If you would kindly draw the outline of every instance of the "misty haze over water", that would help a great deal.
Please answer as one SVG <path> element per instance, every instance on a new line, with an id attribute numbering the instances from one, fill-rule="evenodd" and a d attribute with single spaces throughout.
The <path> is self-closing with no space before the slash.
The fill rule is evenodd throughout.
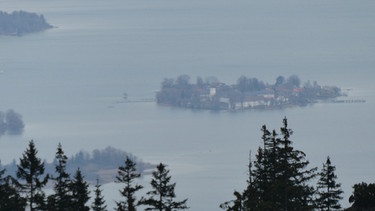
<path id="1" fill-rule="evenodd" d="M 1 10 L 6 11 L 23 10 L 43 14 L 48 22 L 56 28 L 43 32 L 20 37 L 0 36 L 0 110 L 13 109 L 24 116 L 25 128 L 22 136 L 0 136 L 0 159 L 4 164 L 20 157 L 30 139 L 34 139 L 40 156 L 48 160 L 53 159 L 58 142 L 62 143 L 65 153 L 70 156 L 82 149 L 88 151 L 104 148 L 109 145 L 131 153 L 150 163 L 164 162 L 170 168 L 173 181 L 177 183 L 176 190 L 178 198 L 189 198 L 188 203 L 192 210 L 220 210 L 219 204 L 232 198 L 233 189 L 244 190 L 245 184 L 249 150 L 255 151 L 260 143 L 260 127 L 265 124 L 272 129 L 280 128 L 284 115 L 288 118 L 290 127 L 295 131 L 292 139 L 296 148 L 305 152 L 312 165 L 320 168 L 328 155 L 337 169 L 338 179 L 345 192 L 344 207 L 348 206 L 348 197 L 352 191 L 351 185 L 361 182 L 374 182 L 375 168 L 375 147 L 372 133 L 375 128 L 374 102 L 375 98 L 375 12 L 375 2 L 370 0 L 358 2 L 352 1 L 307 1 L 287 0 L 283 1 L 173 0 L 119 0 L 101 1 L 97 0 L 63 1 L 21 0 L 0 0 Z M 207 77 L 216 76 L 219 80 L 228 84 L 234 84 L 241 75 L 255 77 L 273 84 L 277 76 L 298 75 L 302 81 L 315 80 L 322 85 L 335 85 L 347 91 L 351 99 L 365 99 L 367 103 L 351 104 L 318 104 L 306 107 L 267 111 L 224 112 L 196 111 L 157 106 L 154 102 L 132 103 L 119 103 L 126 91 L 129 100 L 152 99 L 164 77 L 173 78 L 182 74 L 189 74 L 193 83 L 197 76 Z M 120 196 L 114 184 L 103 185 L 107 203 L 112 203 Z M 148 184 L 149 178 L 145 176 L 143 183 Z"/>

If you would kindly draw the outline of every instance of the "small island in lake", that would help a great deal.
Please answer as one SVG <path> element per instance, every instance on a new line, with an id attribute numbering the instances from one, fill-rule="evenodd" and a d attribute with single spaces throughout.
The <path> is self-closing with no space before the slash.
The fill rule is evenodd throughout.
<path id="1" fill-rule="evenodd" d="M 39 15 L 35 13 L 32 13 L 24 11 L 15 11 L 11 13 L 3 12 L 5 11 L 0 11 L 0 35 L 5 35 L 20 36 L 29 33 L 37 32 L 47 30 L 53 27 L 47 23 L 43 15 Z"/>
<path id="2" fill-rule="evenodd" d="M 90 182 L 94 182 L 96 179 L 100 178 L 101 182 L 105 183 L 114 182 L 117 174 L 118 167 L 124 165 L 124 160 L 128 157 L 134 161 L 137 165 L 137 171 L 143 174 L 147 174 L 150 170 L 155 168 L 155 165 L 144 161 L 130 153 L 124 151 L 110 146 L 109 146 L 104 149 L 94 149 L 91 153 L 82 150 L 77 153 L 67 160 L 67 169 L 66 169 L 69 174 L 74 175 L 78 167 L 86 177 L 84 178 Z M 56 166 L 58 162 L 56 158 L 51 162 L 44 161 L 45 168 L 45 172 L 51 175 L 51 176 L 55 176 L 56 172 Z M 6 165 L 0 165 L 0 169 L 7 169 L 11 176 L 16 177 L 16 173 L 18 168 L 16 160 L 13 160 L 12 162 Z"/>
<path id="3" fill-rule="evenodd" d="M 204 80 L 199 76 L 195 84 L 190 83 L 190 77 L 187 75 L 182 75 L 174 79 L 166 79 L 162 82 L 161 89 L 156 95 L 157 104 L 196 109 L 221 110 L 265 109 L 277 109 L 295 106 L 303 106 L 326 100 L 332 100 L 343 95 L 340 88 L 333 86 L 321 86 L 316 81 L 312 82 L 308 81 L 301 85 L 301 81 L 298 76 L 294 75 L 287 78 L 281 76 L 277 77 L 274 84 L 269 84 L 254 78 L 249 78 L 242 76 L 238 79 L 236 84 L 232 85 L 228 85 L 218 81 L 214 76 Z"/>

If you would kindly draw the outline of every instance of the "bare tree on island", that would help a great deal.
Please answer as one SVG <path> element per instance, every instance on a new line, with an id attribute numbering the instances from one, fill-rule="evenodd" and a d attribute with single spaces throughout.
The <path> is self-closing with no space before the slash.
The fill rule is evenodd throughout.
<path id="1" fill-rule="evenodd" d="M 137 184 L 133 184 L 135 179 L 139 178 L 141 176 L 136 170 L 136 163 L 133 161 L 128 157 L 126 157 L 125 164 L 125 166 L 122 166 L 118 167 L 118 174 L 116 177 L 116 183 L 124 183 L 125 187 L 121 190 L 120 191 L 121 196 L 125 198 L 125 200 L 123 201 L 116 202 L 117 206 L 117 210 L 122 211 L 136 211 L 136 207 L 140 204 L 136 201 L 135 193 L 144 187 L 142 186 Z"/>
<path id="2" fill-rule="evenodd" d="M 166 166 L 161 163 L 157 166 L 157 170 L 152 173 L 153 178 L 151 182 L 152 189 L 154 190 L 147 192 L 148 198 L 142 198 L 142 204 L 149 206 L 144 210 L 155 210 L 164 211 L 181 210 L 188 209 L 187 204 L 186 206 L 187 199 L 180 201 L 173 201 L 176 196 L 174 190 L 176 183 L 170 184 L 171 175 L 169 177 L 169 171 L 165 168 Z"/>

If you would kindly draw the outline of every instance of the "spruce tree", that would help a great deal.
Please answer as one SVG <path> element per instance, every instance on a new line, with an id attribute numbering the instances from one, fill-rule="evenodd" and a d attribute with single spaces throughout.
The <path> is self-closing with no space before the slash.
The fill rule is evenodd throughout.
<path id="1" fill-rule="evenodd" d="M 187 199 L 180 201 L 173 201 L 176 196 L 174 190 L 176 183 L 170 184 L 171 175 L 169 177 L 169 171 L 161 162 L 157 167 L 156 171 L 152 172 L 153 177 L 151 181 L 151 185 L 154 190 L 147 192 L 148 198 L 142 199 L 142 204 L 149 206 L 144 210 L 153 210 L 166 211 L 179 210 L 188 209 L 187 204 L 186 206 Z"/>
<path id="2" fill-rule="evenodd" d="M 283 126 L 279 129 L 283 138 L 277 139 L 279 147 L 275 150 L 279 152 L 279 163 L 276 167 L 276 176 L 276 183 L 278 186 L 276 189 L 279 202 L 284 211 L 313 210 L 313 200 L 314 188 L 308 184 L 316 175 L 316 168 L 307 169 L 309 162 L 306 158 L 306 154 L 302 151 L 296 150 L 292 147 L 292 142 L 289 137 L 293 134 L 292 130 L 288 128 L 288 123 L 286 118 L 283 119 Z"/>
<path id="3" fill-rule="evenodd" d="M 93 202 L 91 206 L 91 207 L 93 210 L 94 211 L 107 211 L 107 206 L 105 204 L 104 196 L 102 196 L 102 192 L 100 182 L 99 184 L 99 180 L 97 177 L 94 193 L 95 191 L 95 197 Z"/>
<path id="4" fill-rule="evenodd" d="M 79 168 L 78 168 L 74 176 L 73 180 L 71 184 L 72 198 L 72 209 L 70 210 L 81 211 L 87 211 L 90 209 L 89 208 L 86 204 L 90 198 L 89 193 L 90 195 L 90 191 L 88 189 L 89 185 L 84 179 L 84 177 L 81 172 Z"/>
<path id="5" fill-rule="evenodd" d="M 56 177 L 52 178 L 55 182 L 54 187 L 55 194 L 49 196 L 48 200 L 48 204 L 49 208 L 54 207 L 55 210 L 62 211 L 67 210 L 71 210 L 72 200 L 72 194 L 70 188 L 70 182 L 71 184 L 70 176 L 66 171 L 66 164 L 68 159 L 63 150 L 62 149 L 61 143 L 59 143 L 58 146 L 55 158 L 56 165 L 55 167 Z"/>
<path id="6" fill-rule="evenodd" d="M 319 180 L 317 184 L 317 200 L 316 198 L 318 208 L 323 211 L 327 211 L 340 210 L 341 206 L 339 202 L 343 197 L 341 196 L 343 192 L 341 189 L 341 184 L 336 182 L 337 178 L 337 174 L 336 176 L 335 171 L 336 167 L 331 164 L 330 157 L 327 157 L 326 163 L 324 165 L 323 163 L 323 168 L 319 174 Z"/>
<path id="7" fill-rule="evenodd" d="M 144 187 L 141 187 L 143 186 L 137 184 L 133 184 L 135 179 L 139 178 L 141 176 L 136 170 L 136 163 L 132 161 L 129 157 L 126 157 L 125 161 L 125 165 L 118 168 L 118 174 L 115 181 L 117 183 L 122 183 L 126 186 L 124 188 L 120 190 L 120 195 L 126 199 L 115 203 L 117 204 L 117 210 L 130 211 L 135 211 L 139 203 L 136 200 L 135 193 Z"/>
<path id="8" fill-rule="evenodd" d="M 33 140 L 31 140 L 28 147 L 20 159 L 20 164 L 16 166 L 18 167 L 17 174 L 17 178 L 23 180 L 19 184 L 21 188 L 26 194 L 26 198 L 30 211 L 38 210 L 42 210 L 46 208 L 45 195 L 43 191 L 43 187 L 47 184 L 49 176 L 44 174 L 45 169 L 44 164 L 41 159 L 36 156 L 38 152 L 34 144 Z"/>
<path id="9" fill-rule="evenodd" d="M 274 195 L 268 193 L 275 191 L 276 172 L 277 166 L 276 160 L 278 155 L 277 156 L 276 142 L 275 144 L 276 134 L 274 130 L 272 134 L 265 125 L 263 125 L 261 131 L 262 129 L 263 136 L 262 134 L 263 148 L 259 146 L 256 156 L 256 158 L 253 164 L 254 168 L 251 173 L 253 176 L 251 185 L 253 190 L 252 191 L 252 200 L 246 203 L 253 203 L 254 206 L 253 209 L 258 210 L 272 210 L 278 206 Z"/>
<path id="10" fill-rule="evenodd" d="M 9 210 L 20 211 L 25 210 L 26 202 L 24 198 L 22 198 L 20 194 L 18 189 L 15 184 L 15 179 L 10 176 L 4 176 L 4 172 L 7 170 L 3 169 L 1 170 L 0 171 L 0 210 Z"/>
<path id="11" fill-rule="evenodd" d="M 290 137 L 293 132 L 288 126 L 287 119 L 283 118 L 283 125 L 280 129 L 280 135 L 274 129 L 271 133 L 264 124 L 262 127 L 262 138 L 263 146 L 259 147 L 254 161 L 249 161 L 249 174 L 248 185 L 242 194 L 243 200 L 243 210 L 254 210 L 256 211 L 267 210 L 294 211 L 307 210 L 313 210 L 313 200 L 314 188 L 308 184 L 315 176 L 316 168 L 308 168 L 309 163 L 304 152 L 294 149 Z"/>
<path id="12" fill-rule="evenodd" d="M 243 194 L 243 205 L 242 210 L 246 210 L 246 208 L 252 208 L 252 210 L 255 210 L 256 204 L 258 203 L 256 189 L 256 184 L 254 181 L 253 164 L 251 155 L 251 151 L 250 150 L 249 157 L 248 174 L 249 176 L 247 182 L 247 187 L 244 191 Z"/>
<path id="13" fill-rule="evenodd" d="M 274 129 L 271 133 L 264 124 L 261 129 L 262 133 L 262 138 L 263 146 L 258 148 L 255 161 L 251 161 L 251 154 L 249 157 L 249 167 L 248 171 L 249 177 L 248 182 L 247 180 L 248 185 L 243 194 L 243 210 L 278 210 L 280 205 L 275 194 L 269 194 L 275 192 L 278 186 L 275 184 L 278 173 L 277 171 L 279 151 L 277 147 L 277 134 Z"/>

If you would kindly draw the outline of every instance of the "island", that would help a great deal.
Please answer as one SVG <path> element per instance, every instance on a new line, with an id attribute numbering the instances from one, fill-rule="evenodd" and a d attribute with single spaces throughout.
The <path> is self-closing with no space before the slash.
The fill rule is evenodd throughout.
<path id="1" fill-rule="evenodd" d="M 109 146 L 103 149 L 96 149 L 91 152 L 92 153 L 82 150 L 71 157 L 67 160 L 66 169 L 70 175 L 74 175 L 78 167 L 84 175 L 86 180 L 94 184 L 94 183 L 99 177 L 102 183 L 109 183 L 114 181 L 117 174 L 118 168 L 119 166 L 123 166 L 125 161 L 126 157 L 128 157 L 134 161 L 137 165 L 137 172 L 144 174 L 149 174 L 149 172 L 157 166 L 143 160 L 132 154 L 116 148 Z M 7 169 L 7 171 L 11 176 L 16 177 L 16 173 L 18 168 L 18 162 L 14 159 L 11 163 L 4 165 L 0 164 L 0 169 Z M 45 172 L 53 176 L 56 174 L 56 166 L 58 162 L 56 158 L 51 162 L 44 161 L 45 168 Z"/>
<path id="2" fill-rule="evenodd" d="M 195 109 L 222 110 L 232 110 L 230 111 L 249 109 L 278 109 L 296 106 L 304 106 L 318 102 L 323 101 L 333 100 L 338 97 L 344 95 L 339 87 L 333 86 L 322 86 L 315 82 L 308 81 L 301 85 L 301 81 L 298 76 L 294 75 L 289 77 L 277 76 L 275 83 L 271 84 L 266 83 L 256 78 L 242 76 L 238 79 L 236 84 L 230 85 L 221 82 L 214 77 L 210 77 L 205 80 L 198 76 L 195 84 L 190 83 L 190 76 L 186 75 L 182 75 L 174 79 L 168 78 L 163 81 L 161 85 L 161 90 L 156 93 L 156 104 Z"/>
<path id="3" fill-rule="evenodd" d="M 37 15 L 39 14 L 23 11 L 15 11 L 11 13 L 3 12 L 5 11 L 0 11 L 0 35 L 15 36 L 20 36 L 29 33 L 38 32 L 46 30 L 54 27 L 47 23 L 43 15 Z"/>

